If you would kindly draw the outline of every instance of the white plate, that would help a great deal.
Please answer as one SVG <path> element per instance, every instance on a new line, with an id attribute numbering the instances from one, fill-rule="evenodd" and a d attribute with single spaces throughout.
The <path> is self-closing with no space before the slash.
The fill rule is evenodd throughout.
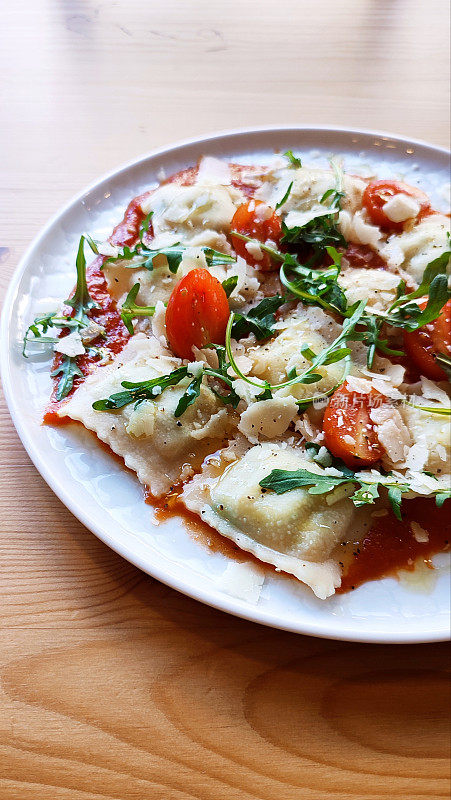
<path id="1" fill-rule="evenodd" d="M 2 321 L 1 363 L 4 387 L 11 414 L 25 448 L 49 486 L 80 521 L 109 546 L 145 572 L 196 599 L 233 614 L 282 629 L 324 637 L 369 642 L 417 642 L 442 640 L 448 637 L 450 589 L 449 577 L 443 565 L 434 572 L 430 585 L 417 588 L 391 578 L 365 584 L 352 593 L 320 601 L 306 587 L 282 575 L 267 572 L 260 600 L 255 605 L 221 590 L 221 580 L 229 561 L 221 554 L 214 553 L 197 543 L 176 518 L 156 527 L 152 522 L 153 511 L 144 501 L 143 490 L 136 479 L 94 442 L 92 435 L 76 426 L 53 428 L 41 425 L 42 412 L 51 392 L 48 357 L 21 358 L 22 337 L 27 326 L 37 313 L 57 307 L 74 283 L 75 252 L 82 231 L 99 238 L 108 234 L 130 199 L 158 180 L 163 169 L 167 175 L 196 162 L 201 155 L 208 154 L 248 163 L 262 161 L 274 152 L 290 148 L 304 157 L 305 163 L 326 164 L 329 154 L 343 154 L 347 170 L 356 170 L 364 162 L 380 176 L 401 174 L 430 193 L 438 207 L 443 207 L 442 186 L 448 179 L 448 152 L 428 145 L 374 133 L 320 128 L 275 128 L 223 133 L 158 150 L 102 178 L 72 201 L 42 231 L 19 264 L 7 294 Z"/>

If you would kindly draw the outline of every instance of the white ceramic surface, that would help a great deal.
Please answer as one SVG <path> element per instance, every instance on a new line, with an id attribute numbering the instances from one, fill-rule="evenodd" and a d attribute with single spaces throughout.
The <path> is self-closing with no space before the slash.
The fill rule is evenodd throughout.
<path id="1" fill-rule="evenodd" d="M 352 171 L 373 170 L 381 176 L 402 176 L 430 192 L 436 207 L 445 208 L 444 185 L 449 179 L 448 152 L 425 144 L 370 132 L 317 128 L 274 128 L 222 133 L 158 150 L 116 170 L 86 189 L 50 221 L 31 246 L 18 267 L 7 294 L 2 319 L 1 364 L 4 389 L 14 423 L 28 453 L 45 480 L 74 515 L 111 548 L 149 574 L 196 599 L 233 614 L 282 629 L 330 638 L 371 642 L 421 642 L 447 639 L 450 620 L 450 583 L 446 557 L 437 556 L 438 569 L 429 574 L 429 580 L 415 586 L 405 580 L 386 579 L 364 585 L 352 593 L 320 601 L 307 588 L 282 575 L 267 572 L 258 604 L 235 597 L 221 588 L 228 560 L 197 543 L 177 518 L 156 526 L 138 480 L 96 444 L 92 435 L 76 426 L 53 428 L 41 425 L 42 412 L 51 391 L 48 355 L 21 358 L 22 339 L 27 326 L 38 313 L 55 308 L 73 286 L 76 249 L 81 232 L 88 232 L 96 238 L 104 238 L 119 219 L 128 201 L 161 178 L 161 169 L 167 175 L 196 162 L 201 155 L 208 154 L 244 163 L 264 161 L 271 154 L 291 148 L 308 164 L 324 165 L 331 154 L 343 155 L 345 169 Z"/>

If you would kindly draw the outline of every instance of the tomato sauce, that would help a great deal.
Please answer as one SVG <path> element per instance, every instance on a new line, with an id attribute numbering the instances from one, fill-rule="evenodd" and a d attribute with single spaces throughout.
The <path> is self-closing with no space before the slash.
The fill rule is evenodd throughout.
<path id="1" fill-rule="evenodd" d="M 362 540 L 345 544 L 340 562 L 343 572 L 342 583 L 337 593 L 346 593 L 355 589 L 365 582 L 389 576 L 396 577 L 399 570 L 413 571 L 420 562 L 426 563 L 432 570 L 431 556 L 449 549 L 451 542 L 451 516 L 446 503 L 440 510 L 433 499 L 420 497 L 404 502 L 402 510 L 404 520 L 398 521 L 390 510 L 385 516 L 375 519 L 371 528 Z M 154 509 L 156 520 L 163 521 L 175 518 L 182 519 L 188 531 L 198 543 L 212 551 L 238 561 L 251 560 L 273 573 L 273 567 L 260 561 L 224 537 L 193 513 L 187 510 L 180 500 L 181 486 L 173 486 L 167 495 L 157 499 L 147 491 L 146 502 Z M 418 542 L 414 537 L 411 527 L 413 521 L 418 523 L 428 534 L 429 542 Z"/>
<path id="2" fill-rule="evenodd" d="M 350 243 L 344 253 L 344 256 L 352 268 L 381 269 L 387 269 L 387 265 L 380 255 L 370 247 L 366 245 L 355 244 Z"/>
<path id="3" fill-rule="evenodd" d="M 141 207 L 142 202 L 150 196 L 153 192 L 149 191 L 134 198 L 129 204 L 121 221 L 114 229 L 110 239 L 111 244 L 122 247 L 132 245 L 137 239 L 140 227 L 145 217 L 145 214 Z M 149 235 L 152 235 L 151 224 L 148 230 Z"/>
<path id="4" fill-rule="evenodd" d="M 146 491 L 146 503 L 154 509 L 156 519 L 161 522 L 176 518 L 181 519 L 188 531 L 198 543 L 212 552 L 221 554 L 236 561 L 252 560 L 264 567 L 270 565 L 264 565 L 250 554 L 242 550 L 233 542 L 224 537 L 217 531 L 205 522 L 196 514 L 187 510 L 179 498 L 183 486 L 175 486 L 168 494 L 160 498 L 156 498 Z"/>
<path id="5" fill-rule="evenodd" d="M 336 591 L 343 593 L 354 589 L 365 582 L 396 574 L 399 569 L 413 570 L 420 559 L 429 563 L 431 555 L 448 549 L 451 541 L 451 516 L 448 502 L 438 509 L 434 499 L 419 497 L 404 502 L 402 507 L 403 519 L 399 522 L 391 511 L 385 516 L 376 519 L 371 529 L 360 542 L 354 543 L 351 560 L 344 564 L 344 572 L 341 587 Z M 412 522 L 418 523 L 428 534 L 429 538 L 427 542 L 417 542 L 410 527 Z"/>
<path id="6" fill-rule="evenodd" d="M 230 163 L 229 166 L 231 178 L 231 185 L 245 194 L 250 197 L 256 192 L 256 186 L 252 183 L 246 182 L 243 177 L 245 173 L 250 174 L 261 174 L 261 168 L 254 166 L 248 166 Z M 189 186 L 194 184 L 198 175 L 199 167 L 195 166 L 184 169 L 173 175 L 162 183 L 175 183 L 179 185 Z"/>
<path id="7" fill-rule="evenodd" d="M 105 328 L 107 338 L 99 337 L 92 342 L 92 347 L 102 347 L 114 355 L 120 352 L 130 337 L 128 332 L 122 321 L 115 301 L 108 292 L 106 280 L 101 268 L 103 257 L 97 257 L 87 269 L 86 278 L 89 291 L 92 298 L 98 304 L 99 308 L 91 309 L 90 318 Z M 44 415 L 44 423 L 49 424 L 65 424 L 63 420 L 57 415 L 57 411 L 65 401 L 56 401 L 54 389 L 50 403 Z M 92 372 L 99 360 L 98 356 L 87 352 L 77 358 L 77 364 L 85 377 Z M 79 386 L 83 379 L 76 376 L 70 395 Z M 62 358 L 61 354 L 56 354 L 53 363 L 53 369 L 61 363 Z M 66 308 L 63 312 L 68 314 L 72 309 Z"/>

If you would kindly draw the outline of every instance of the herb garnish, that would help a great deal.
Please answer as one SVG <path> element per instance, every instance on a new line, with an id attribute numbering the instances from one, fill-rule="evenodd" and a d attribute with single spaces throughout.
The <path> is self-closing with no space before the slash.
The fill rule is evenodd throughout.
<path id="1" fill-rule="evenodd" d="M 290 166 L 295 168 L 297 169 L 302 167 L 302 163 L 300 158 L 295 156 L 294 155 L 292 151 L 293 150 L 287 150 L 283 155 L 288 159 L 289 163 Z"/>
<path id="2" fill-rule="evenodd" d="M 136 409 L 144 400 L 154 400 L 167 388 L 178 384 L 190 375 L 189 366 L 182 366 L 167 374 L 146 381 L 138 382 L 122 381 L 121 385 L 125 391 L 115 392 L 107 398 L 96 400 L 92 405 L 93 409 L 97 411 L 114 411 L 134 402 Z M 230 404 L 234 409 L 238 404 L 240 398 L 233 388 L 234 379 L 227 374 L 230 366 L 225 357 L 225 348 L 218 345 L 209 345 L 216 351 L 218 358 L 218 370 L 214 369 L 208 366 L 202 366 L 198 374 L 193 376 L 191 381 L 185 390 L 178 403 L 174 416 L 179 417 L 194 403 L 199 396 L 203 377 L 211 377 L 225 384 L 229 389 L 228 394 L 222 394 L 215 388 L 211 386 L 213 392 L 225 405 Z"/>
<path id="3" fill-rule="evenodd" d="M 307 357 L 311 356 L 311 364 L 301 374 L 279 384 L 275 385 L 266 384 L 268 388 L 273 391 L 293 385 L 314 383 L 322 379 L 322 375 L 315 372 L 318 367 L 344 360 L 345 364 L 345 372 L 340 383 L 326 394 L 332 393 L 345 379 L 350 370 L 350 349 L 344 345 L 348 339 L 352 339 L 354 330 L 364 312 L 366 300 L 362 300 L 355 309 L 352 315 L 344 319 L 342 331 L 334 341 L 317 355 L 311 351 L 303 350 Z M 231 346 L 231 337 L 236 315 L 232 312 L 229 319 L 226 331 L 225 348 L 232 368 L 237 375 L 246 382 L 259 388 L 263 387 L 261 383 L 251 379 L 240 370 L 234 358 Z M 300 401 L 304 403 L 313 402 L 313 397 Z"/>
<path id="4" fill-rule="evenodd" d="M 163 375 L 146 381 L 136 382 L 122 381 L 121 386 L 126 390 L 120 392 L 114 393 L 107 398 L 95 401 L 92 405 L 94 410 L 102 411 L 119 409 L 131 403 L 135 403 L 135 408 L 145 400 L 151 400 L 157 397 L 169 386 L 176 385 L 187 376 L 188 370 L 186 365 L 175 370 L 171 373 L 167 375 Z"/>
<path id="5" fill-rule="evenodd" d="M 34 321 L 28 328 L 24 337 L 23 354 L 26 358 L 26 348 L 28 344 L 45 345 L 49 343 L 57 344 L 61 337 L 56 336 L 56 332 L 66 329 L 79 332 L 89 324 L 89 311 L 98 307 L 96 302 L 91 298 L 86 281 L 86 259 L 84 253 L 84 246 L 86 241 L 94 253 L 98 255 L 98 248 L 90 236 L 84 234 L 80 239 L 76 260 L 77 281 L 73 296 L 65 300 L 64 304 L 72 308 L 74 312 L 71 316 L 61 314 L 57 312 L 44 314 L 36 317 Z M 77 363 L 77 357 L 70 356 L 63 354 L 60 363 L 51 373 L 51 377 L 59 377 L 56 388 L 56 399 L 60 400 L 67 396 L 71 390 L 76 377 L 81 377 L 82 373 Z M 55 336 L 46 336 L 50 329 L 55 329 Z"/>
<path id="6" fill-rule="evenodd" d="M 138 306 L 135 301 L 140 289 L 140 285 L 138 281 L 130 290 L 121 308 L 121 318 L 131 336 L 134 334 L 134 330 L 132 320 L 137 317 L 151 317 L 155 312 L 155 306 Z"/>
<path id="7" fill-rule="evenodd" d="M 283 222 L 282 227 L 283 236 L 281 242 L 286 245 L 293 245 L 306 244 L 312 248 L 313 253 L 308 266 L 312 266 L 321 260 L 328 247 L 346 247 L 346 241 L 337 226 L 338 216 L 341 206 L 341 200 L 344 196 L 343 185 L 343 172 L 332 159 L 331 164 L 334 171 L 336 185 L 325 192 L 321 198 L 319 203 L 327 205 L 330 213 L 318 215 L 303 225 L 290 228 Z"/>
<path id="8" fill-rule="evenodd" d="M 178 269 L 187 249 L 191 247 L 182 245 L 178 242 L 170 246 L 157 249 L 150 249 L 144 246 L 140 239 L 136 246 L 132 249 L 126 246 L 123 249 L 118 255 L 109 257 L 105 260 L 104 264 L 121 262 L 122 266 L 129 269 L 144 268 L 153 272 L 155 259 L 162 256 L 166 258 L 169 271 L 175 274 Z M 235 263 L 236 259 L 231 256 L 215 250 L 209 247 L 203 246 L 199 248 L 203 253 L 208 266 L 212 266 Z M 122 264 L 125 261 L 130 261 L 130 264 Z"/>
<path id="9" fill-rule="evenodd" d="M 388 498 L 393 511 L 397 519 L 401 520 L 401 503 L 403 494 L 410 492 L 411 488 L 407 480 L 399 480 L 390 474 L 384 475 L 363 475 L 346 468 L 339 470 L 340 475 L 314 472 L 307 469 L 291 470 L 275 469 L 258 484 L 264 489 L 273 491 L 277 494 L 283 494 L 298 488 L 308 487 L 308 493 L 314 495 L 329 493 L 339 486 L 348 486 L 353 484 L 359 487 L 350 498 L 356 507 L 374 503 L 379 496 L 379 487 L 386 487 L 388 491 Z M 436 505 L 441 506 L 445 500 L 451 497 L 451 492 L 439 487 L 428 493 L 436 496 Z"/>
<path id="10" fill-rule="evenodd" d="M 238 339 L 246 337 L 252 332 L 258 340 L 270 337 L 274 333 L 275 313 L 286 301 L 286 299 L 277 294 L 270 297 L 266 297 L 246 313 L 235 313 L 231 334 L 233 338 Z"/>
<path id="11" fill-rule="evenodd" d="M 68 395 L 72 388 L 76 377 L 83 377 L 83 374 L 77 364 L 77 358 L 63 355 L 60 364 L 51 371 L 51 377 L 59 377 L 56 389 L 56 400 L 61 400 Z"/>
<path id="12" fill-rule="evenodd" d="M 276 203 L 275 208 L 277 210 L 278 210 L 285 204 L 289 197 L 293 186 L 293 180 L 289 185 L 286 191 L 281 200 Z"/>
<path id="13" fill-rule="evenodd" d="M 297 259 L 290 254 L 286 254 L 284 261 L 280 269 L 280 280 L 290 293 L 297 297 L 307 304 L 317 305 L 328 311 L 342 315 L 350 314 L 356 306 L 348 308 L 345 294 L 337 282 L 341 267 L 341 254 L 333 247 L 327 246 L 326 251 L 333 263 L 325 269 L 312 269 L 299 263 Z"/>
<path id="14" fill-rule="evenodd" d="M 335 222 L 335 214 L 325 214 L 314 218 L 310 220 L 302 226 L 295 226 L 289 229 L 283 221 L 282 228 L 283 236 L 281 240 L 282 244 L 291 245 L 306 244 L 311 246 L 313 250 L 313 255 L 310 263 L 318 263 L 324 254 L 328 246 L 341 247 L 346 247 L 346 240 L 338 229 Z"/>
<path id="15" fill-rule="evenodd" d="M 227 297 L 229 298 L 232 293 L 236 287 L 238 282 L 238 275 L 231 275 L 222 282 L 222 287 L 223 287 Z"/>
<path id="16" fill-rule="evenodd" d="M 388 356 L 404 356 L 403 351 L 391 348 L 387 339 L 381 337 L 384 323 L 411 331 L 423 326 L 436 319 L 451 295 L 448 286 L 446 271 L 451 252 L 446 251 L 428 265 L 425 269 L 420 287 L 409 295 L 403 296 L 405 285 L 402 280 L 397 291 L 398 297 L 386 313 L 367 309 L 359 321 L 360 330 L 354 332 L 352 339 L 361 341 L 368 346 L 367 365 L 370 370 L 377 350 Z M 301 264 L 294 254 L 284 253 L 276 248 L 268 246 L 243 234 L 232 233 L 245 241 L 254 242 L 276 262 L 280 263 L 280 279 L 283 286 L 292 294 L 304 303 L 319 306 L 325 310 L 346 317 L 352 315 L 358 304 L 348 305 L 346 295 L 339 285 L 337 280 L 340 273 L 342 254 L 333 247 L 325 244 L 325 251 L 333 261 L 332 265 L 324 269 L 319 268 L 313 269 L 310 261 L 307 265 Z M 413 300 L 429 293 L 428 301 L 424 310 Z M 447 355 L 441 354 L 436 357 L 446 371 L 447 365 Z M 233 338 L 240 338 L 234 330 Z M 451 366 L 447 367 L 451 373 Z"/>

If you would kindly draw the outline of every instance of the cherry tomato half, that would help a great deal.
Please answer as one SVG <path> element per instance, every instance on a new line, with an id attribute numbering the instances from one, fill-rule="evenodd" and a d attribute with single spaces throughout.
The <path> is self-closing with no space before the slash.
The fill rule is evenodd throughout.
<path id="1" fill-rule="evenodd" d="M 282 237 L 281 218 L 262 201 L 252 200 L 238 207 L 231 221 L 231 227 L 238 232 L 258 240 L 264 244 L 269 239 L 278 246 Z M 263 251 L 261 258 L 253 256 L 251 248 L 246 248 L 247 242 L 231 234 L 231 240 L 236 253 L 244 258 L 248 264 L 255 266 L 264 271 L 269 271 L 277 269 L 278 265 L 272 260 L 269 254 Z"/>
<path id="2" fill-rule="evenodd" d="M 383 449 L 379 442 L 376 431 L 370 417 L 370 407 L 380 404 L 381 396 L 376 390 L 372 389 L 370 393 L 361 393 L 350 390 L 345 384 L 333 394 L 324 416 L 323 427 L 326 445 L 333 455 L 341 459 L 349 468 L 363 468 L 371 466 L 379 461 L 383 453 Z"/>
<path id="3" fill-rule="evenodd" d="M 199 268 L 191 271 L 176 285 L 171 294 L 166 311 L 166 331 L 170 347 L 176 356 L 187 359 L 193 359 L 192 346 L 201 348 L 210 343 L 223 344 L 225 339 L 225 333 L 229 317 L 229 306 L 226 294 L 220 282 L 205 269 Z"/>
<path id="4" fill-rule="evenodd" d="M 394 231 L 399 231 L 403 229 L 404 222 L 394 222 L 388 218 L 383 210 L 385 203 L 393 196 L 399 194 L 404 194 L 415 199 L 420 205 L 420 214 L 430 208 L 430 203 L 428 197 L 421 190 L 399 181 L 387 180 L 378 180 L 368 184 L 363 193 L 362 202 L 369 215 L 372 222 L 382 228 Z"/>
<path id="5" fill-rule="evenodd" d="M 447 376 L 435 359 L 436 353 L 442 353 L 451 357 L 451 300 L 448 300 L 437 319 L 425 326 L 414 331 L 404 333 L 404 347 L 406 352 L 424 376 L 434 380 L 445 380 Z M 423 309 L 427 304 L 426 300 L 418 304 Z"/>

